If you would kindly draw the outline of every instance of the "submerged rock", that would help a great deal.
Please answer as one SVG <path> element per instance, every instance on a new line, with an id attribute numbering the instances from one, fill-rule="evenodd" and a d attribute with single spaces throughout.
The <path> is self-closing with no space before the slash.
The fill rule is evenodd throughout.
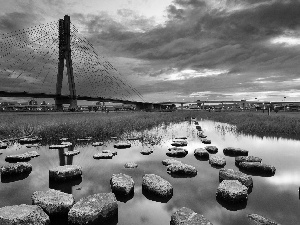
<path id="1" fill-rule="evenodd" d="M 172 214 L 171 218 L 170 225 L 213 225 L 210 221 L 206 219 L 203 215 L 196 213 L 192 210 L 188 208 L 184 207 L 181 208 Z"/>
<path id="2" fill-rule="evenodd" d="M 151 149 L 143 149 L 139 152 L 144 155 L 149 155 L 153 153 L 153 150 Z"/>
<path id="3" fill-rule="evenodd" d="M 135 163 L 133 162 L 129 162 L 125 164 L 124 167 L 127 168 L 136 168 L 139 166 Z"/>
<path id="4" fill-rule="evenodd" d="M 218 152 L 218 148 L 215 146 L 205 146 L 205 148 L 208 152 L 212 154 L 216 154 Z"/>
<path id="5" fill-rule="evenodd" d="M 120 148 L 118 149 L 125 148 L 130 148 L 131 146 L 131 144 L 129 143 L 124 142 L 120 142 L 115 144 L 114 143 L 114 148 Z"/>
<path id="6" fill-rule="evenodd" d="M 207 144 L 211 144 L 211 140 L 204 138 L 202 139 L 202 143 Z"/>
<path id="7" fill-rule="evenodd" d="M 64 155 L 67 156 L 72 156 L 80 154 L 80 151 L 76 150 L 72 150 L 74 151 L 68 151 L 64 152 Z"/>
<path id="8" fill-rule="evenodd" d="M 116 198 L 113 193 L 98 193 L 85 197 L 81 199 L 76 203 L 72 207 L 68 214 L 68 224 L 71 225 L 96 224 L 105 224 L 107 220 L 112 220 L 118 216 L 118 206 Z"/>
<path id="9" fill-rule="evenodd" d="M 239 163 L 244 162 L 261 162 L 262 160 L 261 158 L 253 156 L 239 156 L 235 158 L 235 164 L 238 168 L 239 167 Z"/>
<path id="10" fill-rule="evenodd" d="M 212 166 L 219 167 L 224 167 L 226 165 L 226 161 L 224 157 L 218 156 L 212 156 L 209 158 L 209 162 Z"/>
<path id="11" fill-rule="evenodd" d="M 134 191 L 134 182 L 131 176 L 125 174 L 119 173 L 121 174 L 113 174 L 110 181 L 112 192 L 116 194 L 117 195 L 129 195 L 133 193 Z"/>
<path id="12" fill-rule="evenodd" d="M 209 158 L 209 154 L 205 149 L 201 148 L 198 148 L 194 150 L 194 156 L 202 159 L 207 159 Z"/>
<path id="13" fill-rule="evenodd" d="M 239 164 L 239 168 L 242 170 L 259 175 L 266 175 L 273 176 L 275 174 L 276 168 L 274 166 L 270 165 L 263 164 L 259 162 L 242 162 L 240 163 Z"/>
<path id="14" fill-rule="evenodd" d="M 166 166 L 173 164 L 176 164 L 181 163 L 183 162 L 173 159 L 166 159 L 162 161 L 162 164 Z"/>
<path id="15" fill-rule="evenodd" d="M 217 198 L 221 199 L 227 202 L 234 203 L 238 203 L 247 201 L 248 195 L 248 188 L 244 185 L 243 185 L 237 180 L 223 180 L 219 185 L 219 186 L 216 193 Z"/>
<path id="16" fill-rule="evenodd" d="M 28 163 L 24 162 L 17 162 L 19 163 L 14 163 L 3 166 L 0 168 L 1 172 L 1 176 L 16 175 L 24 173 L 30 173 L 32 170 L 32 165 Z"/>
<path id="17" fill-rule="evenodd" d="M 42 208 L 36 205 L 28 205 L 23 204 L 19 205 L 7 206 L 0 208 L 0 224 L 5 225 L 28 225 L 48 225 L 50 224 L 50 220 L 48 215 L 42 210 Z"/>
<path id="18" fill-rule="evenodd" d="M 187 146 L 187 141 L 185 140 L 175 140 L 177 141 L 172 141 L 174 142 L 170 144 L 173 146 L 177 146 L 178 147 L 183 146 Z"/>
<path id="19" fill-rule="evenodd" d="M 280 225 L 280 224 L 273 221 L 269 219 L 264 217 L 257 214 L 248 214 L 247 216 L 251 222 L 252 221 L 253 221 L 255 225 Z"/>
<path id="20" fill-rule="evenodd" d="M 179 163 L 172 163 L 174 164 L 170 164 L 167 168 L 167 172 L 170 174 L 182 175 L 191 176 L 195 176 L 197 175 L 197 171 L 195 167 L 187 164 Z"/>
<path id="21" fill-rule="evenodd" d="M 72 194 L 69 194 L 56 190 L 51 189 L 47 191 L 35 191 L 31 197 L 33 205 L 37 205 L 41 207 L 49 216 L 66 215 L 74 204 L 76 203 Z"/>
<path id="22" fill-rule="evenodd" d="M 142 187 L 143 191 L 144 191 L 158 197 L 163 198 L 171 198 L 173 195 L 173 188 L 171 184 L 166 180 L 159 176 L 154 174 L 146 174 L 143 176 Z"/>
<path id="23" fill-rule="evenodd" d="M 249 187 L 253 187 L 253 181 L 252 177 L 243 173 L 239 171 L 236 171 L 232 169 L 221 169 L 219 172 L 219 179 L 220 181 L 227 180 L 237 180 L 241 182 L 241 184 L 242 184 L 249 188 Z"/>
<path id="24" fill-rule="evenodd" d="M 189 152 L 185 149 L 181 148 L 171 148 L 166 154 L 167 156 L 172 157 L 185 157 L 188 153 Z"/>
<path id="25" fill-rule="evenodd" d="M 66 165 L 64 166 L 59 166 L 55 168 L 49 170 L 49 178 L 57 181 L 61 181 L 70 179 L 74 179 L 82 176 L 82 170 L 81 166 L 73 165 Z"/>
<path id="26" fill-rule="evenodd" d="M 248 152 L 249 151 L 245 150 L 239 148 L 227 147 L 228 148 L 224 148 L 223 151 L 224 155 L 229 156 L 248 156 Z"/>

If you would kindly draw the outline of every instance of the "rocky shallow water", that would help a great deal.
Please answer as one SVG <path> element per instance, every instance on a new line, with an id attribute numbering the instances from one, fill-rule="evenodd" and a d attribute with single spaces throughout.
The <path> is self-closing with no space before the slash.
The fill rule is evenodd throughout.
<path id="1" fill-rule="evenodd" d="M 73 195 L 76 202 L 83 197 L 103 192 L 111 192 L 110 180 L 113 174 L 123 173 L 132 177 L 134 181 L 134 195 L 124 201 L 118 201 L 118 225 L 153 224 L 170 224 L 171 216 L 175 211 L 183 207 L 187 207 L 198 213 L 204 215 L 213 225 L 226 225 L 251 224 L 246 215 L 251 214 L 258 214 L 271 219 L 281 224 L 300 224 L 300 219 L 298 215 L 300 208 L 298 191 L 300 184 L 300 153 L 299 149 L 300 141 L 286 139 L 262 138 L 221 131 L 216 128 L 219 123 L 199 120 L 199 124 L 207 138 L 211 140 L 211 144 L 203 144 L 194 123 L 188 121 L 178 124 L 174 124 L 167 127 L 163 126 L 144 132 L 145 136 L 161 137 L 154 142 L 135 140 L 126 140 L 127 136 L 119 137 L 103 144 L 102 146 L 92 146 L 93 141 L 88 144 L 84 143 L 63 149 L 49 149 L 49 146 L 34 147 L 30 149 L 38 152 L 40 156 L 29 161 L 32 166 L 32 171 L 29 175 L 16 177 L 15 179 L 1 180 L 0 189 L 0 207 L 23 204 L 32 204 L 31 197 L 35 191 L 46 191 L 50 188 L 59 190 Z M 230 207 L 216 200 L 216 192 L 219 185 L 219 168 L 212 167 L 207 159 L 197 159 L 194 155 L 194 149 L 203 148 L 212 144 L 220 150 L 213 155 L 224 157 L 226 161 L 225 168 L 238 170 L 233 156 L 224 156 L 223 149 L 227 147 L 234 147 L 249 150 L 249 155 L 260 157 L 263 163 L 272 165 L 276 167 L 276 172 L 274 176 L 265 176 L 253 175 L 253 187 L 246 203 L 235 207 Z M 171 158 L 166 155 L 176 137 L 187 137 L 187 146 L 182 147 L 189 152 L 185 157 L 175 159 L 195 167 L 198 171 L 196 176 L 171 176 L 167 171 L 166 166 L 162 165 L 162 160 Z M 142 179 L 145 174 L 156 174 L 170 182 L 173 188 L 173 197 L 166 202 L 150 198 L 142 192 Z M 49 181 L 49 170 L 61 165 L 78 165 L 82 167 L 82 178 L 61 184 Z M 16 143 L 1 151 L 0 166 L 9 164 L 5 160 L 5 156 L 20 154 L 28 152 L 27 146 Z M 117 154 L 111 159 L 94 159 L 92 156 L 104 150 L 116 150 Z M 131 148 L 117 149 L 112 146 L 121 141 L 131 143 Z M 69 150 L 77 150 L 81 153 L 72 157 L 63 155 Z M 130 161 L 136 163 L 139 167 L 127 169 L 123 166 Z M 140 151 L 149 149 L 154 152 L 149 155 L 143 155 Z"/>

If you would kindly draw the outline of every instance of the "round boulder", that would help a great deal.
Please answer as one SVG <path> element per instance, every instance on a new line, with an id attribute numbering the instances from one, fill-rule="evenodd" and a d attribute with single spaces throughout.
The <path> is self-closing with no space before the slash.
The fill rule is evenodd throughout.
<path id="1" fill-rule="evenodd" d="M 171 218 L 170 225 L 192 225 L 196 224 L 203 225 L 213 225 L 210 221 L 206 219 L 203 215 L 195 213 L 194 211 L 188 208 L 184 207 L 181 208 L 172 214 Z"/>
<path id="2" fill-rule="evenodd" d="M 235 180 L 223 180 L 219 185 L 217 189 L 216 195 L 217 197 L 218 198 L 224 201 L 232 203 L 239 203 L 247 201 L 248 195 L 248 188 L 240 183 L 239 181 Z"/>
<path id="3" fill-rule="evenodd" d="M 127 168 L 136 168 L 139 166 L 135 163 L 133 162 L 129 162 L 125 164 L 124 167 Z"/>
<path id="4" fill-rule="evenodd" d="M 194 156 L 198 158 L 204 159 L 208 159 L 209 158 L 209 154 L 205 149 L 201 148 L 198 148 L 194 150 Z"/>
<path id="5" fill-rule="evenodd" d="M 215 146 L 205 146 L 206 151 L 212 154 L 216 154 L 218 152 L 218 148 Z"/>
<path id="6" fill-rule="evenodd" d="M 226 161 L 224 157 L 216 156 L 212 156 L 209 158 L 209 162 L 212 166 L 217 167 L 224 167 L 226 165 Z"/>
<path id="7" fill-rule="evenodd" d="M 276 169 L 274 166 L 263 164 L 259 162 L 243 162 L 239 163 L 239 168 L 244 171 L 247 172 L 259 175 L 273 176 L 275 173 Z"/>
<path id="8" fill-rule="evenodd" d="M 82 169 L 80 166 L 74 165 L 66 165 L 64 166 L 59 166 L 55 168 L 49 170 L 49 179 L 51 179 L 57 181 L 61 181 L 70 179 L 74 179 L 82 176 Z"/>
<path id="9" fill-rule="evenodd" d="M 249 151 L 245 150 L 239 148 L 227 147 L 228 148 L 224 148 L 223 151 L 224 155 L 229 156 L 248 156 L 248 152 Z"/>
<path id="10" fill-rule="evenodd" d="M 96 224 L 105 224 L 105 222 L 113 219 L 118 216 L 118 206 L 116 198 L 113 193 L 98 193 L 85 197 L 81 199 L 76 203 L 72 207 L 68 214 L 68 224 L 71 225 Z"/>
<path id="11" fill-rule="evenodd" d="M 188 153 L 189 152 L 185 149 L 181 148 L 171 148 L 166 154 L 167 156 L 172 157 L 185 157 Z"/>
<path id="12" fill-rule="evenodd" d="M 187 164 L 179 163 L 172 163 L 174 164 L 170 164 L 167 168 L 167 172 L 170 174 L 182 175 L 187 176 L 195 176 L 197 175 L 197 171 L 195 167 Z"/>
<path id="13" fill-rule="evenodd" d="M 72 194 L 69 194 L 56 190 L 51 189 L 47 191 L 35 191 L 31 197 L 33 205 L 37 205 L 41 207 L 49 216 L 64 215 L 68 214 L 69 211 L 74 204 L 75 202 L 74 198 Z"/>
<path id="14" fill-rule="evenodd" d="M 31 157 L 29 154 L 25 153 L 22 154 L 12 155 L 10 155 L 6 156 L 5 159 L 6 162 L 21 162 L 28 161 L 32 158 Z"/>
<path id="15" fill-rule="evenodd" d="M 236 171 L 232 169 L 224 169 L 224 168 L 219 171 L 219 178 L 220 182 L 224 180 L 237 180 L 241 182 L 241 184 L 242 184 L 249 188 L 249 187 L 253 187 L 253 181 L 252 177 L 243 173 L 239 171 Z"/>
<path id="16" fill-rule="evenodd" d="M 146 174 L 143 176 L 142 185 L 142 190 L 155 196 L 162 198 L 168 198 L 172 197 L 173 193 L 173 188 L 171 184 L 166 180 L 159 176 L 154 174 Z"/>
<path id="17" fill-rule="evenodd" d="M 42 210 L 42 208 L 36 205 L 28 205 L 23 204 L 19 205 L 7 206 L 0 208 L 0 224 L 6 225 L 31 224 L 44 225 L 48 225 L 50 224 L 50 220 L 48 215 Z"/>
<path id="18" fill-rule="evenodd" d="M 237 156 L 239 157 L 235 157 L 235 164 L 238 168 L 239 167 L 239 163 L 244 162 L 259 162 L 259 164 L 262 160 L 261 158 L 253 156 Z"/>
<path id="19" fill-rule="evenodd" d="M 172 164 L 176 164 L 181 163 L 183 162 L 173 159 L 166 159 L 162 161 L 162 164 L 166 166 L 168 166 Z"/>
<path id="20" fill-rule="evenodd" d="M 124 195 L 124 196 L 132 194 L 134 191 L 134 182 L 131 176 L 129 176 L 125 174 L 119 173 L 121 174 L 113 174 L 110 181 L 112 192 L 116 194 L 117 195 Z"/>

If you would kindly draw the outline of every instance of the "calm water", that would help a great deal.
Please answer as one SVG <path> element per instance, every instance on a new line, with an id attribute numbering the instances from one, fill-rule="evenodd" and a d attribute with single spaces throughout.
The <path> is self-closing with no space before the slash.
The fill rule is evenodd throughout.
<path id="1" fill-rule="evenodd" d="M 251 136 L 237 135 L 232 132 L 216 128 L 217 123 L 210 121 L 198 121 L 205 133 L 215 146 L 219 148 L 217 155 L 223 156 L 223 148 L 232 146 L 249 150 L 249 155 L 261 157 L 264 163 L 274 165 L 277 173 L 272 177 L 253 176 L 254 186 L 252 192 L 249 196 L 246 206 L 241 206 L 237 209 L 228 209 L 216 201 L 215 195 L 219 182 L 218 174 L 219 170 L 211 167 L 208 161 L 198 161 L 193 154 L 194 149 L 205 146 L 197 136 L 197 132 L 193 123 L 185 122 L 166 127 L 164 126 L 145 132 L 145 136 L 162 137 L 158 144 L 153 146 L 136 141 L 129 141 L 133 146 L 129 149 L 118 149 L 118 155 L 112 159 L 100 160 L 93 159 L 93 155 L 103 149 L 113 149 L 113 144 L 117 141 L 111 141 L 100 147 L 93 147 L 89 145 L 74 146 L 74 149 L 81 150 L 80 154 L 71 158 L 64 157 L 59 150 L 51 150 L 46 146 L 31 149 L 15 144 L 6 149 L 0 157 L 1 165 L 7 164 L 4 160 L 6 155 L 22 153 L 31 150 L 39 151 L 40 156 L 29 161 L 33 166 L 33 170 L 27 178 L 13 182 L 4 181 L 0 182 L 0 207 L 18 204 L 31 204 L 31 196 L 34 191 L 41 190 L 46 190 L 50 187 L 72 193 L 77 201 L 81 198 L 88 195 L 101 192 L 110 192 L 110 179 L 113 173 L 125 173 L 133 177 L 135 184 L 135 190 L 134 197 L 126 202 L 118 202 L 119 208 L 118 225 L 161 225 L 170 223 L 171 214 L 179 208 L 184 206 L 202 214 L 215 225 L 231 225 L 250 224 L 245 215 L 252 213 L 256 213 L 272 219 L 282 224 L 300 224 L 300 203 L 298 190 L 300 185 L 300 142 L 286 139 L 260 138 Z M 186 149 L 190 152 L 186 157 L 178 160 L 196 167 L 198 171 L 197 177 L 189 178 L 174 178 L 166 173 L 166 167 L 162 165 L 161 160 L 169 158 L 165 154 L 171 146 L 172 138 L 186 135 L 188 143 Z M 142 193 L 142 176 L 147 173 L 153 173 L 159 175 L 167 180 L 173 185 L 175 195 L 166 203 L 157 202 L 147 199 Z M 48 173 L 49 169 L 66 164 L 71 164 L 83 166 L 83 179 L 64 186 L 49 183 Z M 138 169 L 124 169 L 124 163 L 132 161 L 138 163 Z M 225 156 L 227 163 L 226 168 L 237 169 L 234 164 L 234 158 Z M 154 153 L 150 155 L 141 155 L 140 150 L 144 148 L 152 148 Z"/>

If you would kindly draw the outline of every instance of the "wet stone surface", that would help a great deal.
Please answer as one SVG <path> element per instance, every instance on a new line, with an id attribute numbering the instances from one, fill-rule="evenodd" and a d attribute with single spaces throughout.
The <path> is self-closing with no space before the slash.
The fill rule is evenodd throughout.
<path id="1" fill-rule="evenodd" d="M 257 214 L 248 214 L 247 216 L 250 221 L 254 225 L 280 225 L 280 224 L 269 219 Z"/>
<path id="2" fill-rule="evenodd" d="M 209 162 L 212 166 L 219 167 L 224 167 L 226 165 L 226 161 L 224 157 L 218 156 L 210 156 L 209 161 Z"/>
<path id="3" fill-rule="evenodd" d="M 195 157 L 201 158 L 203 159 L 207 159 L 209 158 L 209 154 L 205 149 L 201 148 L 198 148 L 194 150 L 194 153 Z"/>
<path id="4" fill-rule="evenodd" d="M 169 198 L 173 196 L 173 188 L 171 184 L 166 180 L 159 176 L 154 174 L 146 174 L 143 176 L 142 185 L 142 189 L 145 191 L 158 197 L 165 198 Z"/>
<path id="5" fill-rule="evenodd" d="M 173 164 L 183 163 L 181 161 L 173 159 L 166 159 L 162 161 L 162 164 L 166 166 Z"/>
<path id="6" fill-rule="evenodd" d="M 60 181 L 71 179 L 75 179 L 82 176 L 82 167 L 77 165 L 66 165 L 64 166 L 59 166 L 55 168 L 49 170 L 49 179 Z"/>
<path id="7" fill-rule="evenodd" d="M 125 174 L 119 173 L 121 174 L 113 174 L 110 181 L 112 192 L 116 194 L 117 195 L 129 195 L 134 192 L 134 182 L 131 176 Z"/>
<path id="8" fill-rule="evenodd" d="M 127 168 L 136 168 L 139 166 L 134 162 L 129 162 L 125 164 L 124 167 Z"/>
<path id="9" fill-rule="evenodd" d="M 3 166 L 0 168 L 1 174 L 1 176 L 15 175 L 25 173 L 30 173 L 32 170 L 32 165 L 28 163 L 24 162 L 19 162 L 17 163 L 13 163 Z"/>
<path id="10" fill-rule="evenodd" d="M 247 187 L 253 187 L 253 181 L 252 177 L 243 173 L 242 172 L 231 169 L 226 169 L 222 168 L 224 169 L 220 169 L 219 174 L 219 178 L 220 182 L 224 180 L 237 180 Z"/>
<path id="11" fill-rule="evenodd" d="M 239 181 L 235 180 L 223 180 L 219 185 L 217 189 L 216 196 L 218 198 L 223 200 L 227 202 L 234 203 L 239 203 L 247 201 L 248 195 L 248 188 L 240 183 Z"/>
<path id="12" fill-rule="evenodd" d="M 205 146 L 205 149 L 211 154 L 216 154 L 218 152 L 218 148 L 215 146 Z"/>
<path id="13" fill-rule="evenodd" d="M 258 162 L 243 162 L 239 163 L 239 169 L 241 169 L 243 171 L 252 173 L 255 175 L 262 175 L 271 176 L 275 175 L 276 169 L 274 166 L 265 164 Z"/>
<path id="14" fill-rule="evenodd" d="M 191 176 L 195 176 L 197 175 L 197 171 L 195 167 L 187 164 L 181 163 L 174 163 L 167 166 L 167 172 L 170 174 L 182 175 Z"/>
<path id="15" fill-rule="evenodd" d="M 239 156 L 235 158 L 235 164 L 238 168 L 239 167 L 239 163 L 244 162 L 261 162 L 262 160 L 261 158 L 253 156 Z"/>
<path id="16" fill-rule="evenodd" d="M 188 208 L 184 207 L 181 208 L 172 214 L 171 218 L 170 225 L 197 225 L 195 224 L 204 225 L 213 225 L 211 222 L 202 215 L 194 212 L 194 211 Z"/>
<path id="17" fill-rule="evenodd" d="M 223 151 L 224 155 L 229 156 L 234 156 L 232 157 L 239 156 L 248 156 L 248 151 L 240 148 L 228 147 L 226 148 L 224 148 Z"/>

